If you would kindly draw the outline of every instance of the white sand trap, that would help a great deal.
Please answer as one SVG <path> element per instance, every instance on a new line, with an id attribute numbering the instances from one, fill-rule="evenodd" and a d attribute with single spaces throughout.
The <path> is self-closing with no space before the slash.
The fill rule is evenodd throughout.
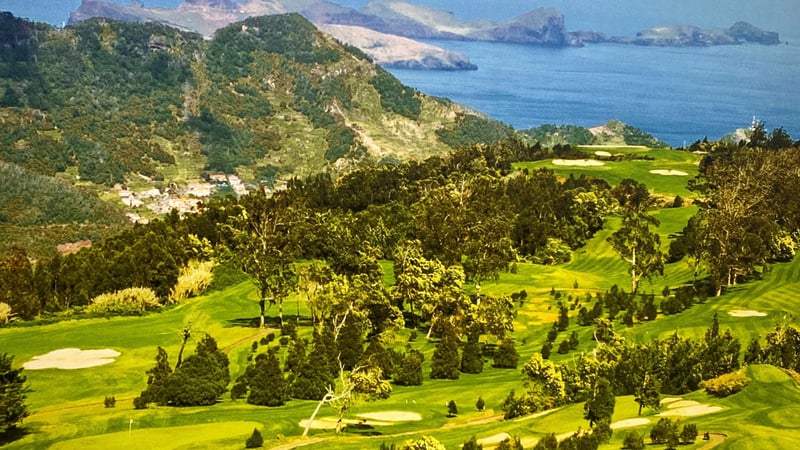
<path id="1" fill-rule="evenodd" d="M 76 348 L 63 348 L 43 355 L 35 356 L 29 361 L 23 364 L 23 367 L 28 370 L 37 370 L 54 368 L 68 370 L 96 367 L 114 362 L 116 357 L 121 356 L 120 352 L 111 349 L 89 350 L 83 350 Z"/>
<path id="2" fill-rule="evenodd" d="M 594 155 L 601 157 L 611 157 L 612 155 L 610 152 L 606 151 L 595 151 Z"/>
<path id="3" fill-rule="evenodd" d="M 365 419 L 391 422 L 414 421 L 418 421 L 422 420 L 422 416 L 418 413 L 405 411 L 385 411 L 379 412 L 357 414 L 357 417 Z"/>
<path id="4" fill-rule="evenodd" d="M 484 438 L 478 439 L 477 442 L 484 446 L 495 446 L 504 440 L 511 437 L 508 433 L 502 432 L 504 433 L 500 433 Z"/>
<path id="5" fill-rule="evenodd" d="M 675 397 L 668 397 L 660 399 L 660 404 L 662 405 L 666 405 L 682 400 L 681 398 Z"/>
<path id="6" fill-rule="evenodd" d="M 763 312 L 752 310 L 732 310 L 727 313 L 733 317 L 741 318 L 754 317 L 764 317 L 768 314 Z"/>
<path id="7" fill-rule="evenodd" d="M 612 423 L 610 426 L 613 430 L 626 428 L 639 426 L 644 425 L 650 423 L 649 419 L 645 418 L 633 418 Z"/>
<path id="8" fill-rule="evenodd" d="M 659 416 L 674 416 L 689 417 L 710 414 L 718 412 L 722 410 L 722 408 L 718 406 L 713 406 L 701 404 L 695 406 L 691 406 L 680 408 L 672 408 L 659 414 Z"/>
<path id="9" fill-rule="evenodd" d="M 700 403 L 696 401 L 690 400 L 679 400 L 669 404 L 668 407 L 669 409 L 682 408 L 700 405 Z"/>
<path id="10" fill-rule="evenodd" d="M 669 169 L 670 170 L 662 169 L 658 169 L 656 170 L 651 170 L 650 173 L 659 175 L 672 176 L 688 176 L 688 173 L 682 171 Z"/>
<path id="11" fill-rule="evenodd" d="M 335 429 L 338 419 L 337 417 L 323 417 L 314 420 L 311 424 L 310 428 L 323 430 L 326 429 Z M 348 424 L 359 424 L 364 423 L 373 426 L 388 426 L 395 424 L 391 422 L 375 421 L 369 421 L 354 419 L 343 419 L 341 423 Z M 309 422 L 308 418 L 299 422 L 300 427 L 305 428 Z"/>
<path id="12" fill-rule="evenodd" d="M 592 159 L 589 160 L 583 159 L 568 160 L 562 159 L 556 159 L 552 161 L 554 165 L 565 166 L 602 166 L 606 164 L 604 162 Z"/>

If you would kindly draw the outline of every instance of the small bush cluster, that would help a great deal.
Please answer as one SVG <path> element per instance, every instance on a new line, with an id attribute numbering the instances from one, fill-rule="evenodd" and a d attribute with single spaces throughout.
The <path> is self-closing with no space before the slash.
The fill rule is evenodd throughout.
<path id="1" fill-rule="evenodd" d="M 155 293 L 152 289 L 146 288 L 129 288 L 112 293 L 102 294 L 92 299 L 91 304 L 87 305 L 86 310 L 89 313 L 109 314 L 118 315 L 142 315 L 148 311 L 156 309 L 161 306 Z"/>
<path id="2" fill-rule="evenodd" d="M 736 393 L 742 390 L 748 385 L 751 380 L 740 372 L 734 372 L 732 373 L 724 374 L 715 378 L 704 381 L 700 384 L 700 387 L 704 388 L 708 394 L 722 398 Z"/>

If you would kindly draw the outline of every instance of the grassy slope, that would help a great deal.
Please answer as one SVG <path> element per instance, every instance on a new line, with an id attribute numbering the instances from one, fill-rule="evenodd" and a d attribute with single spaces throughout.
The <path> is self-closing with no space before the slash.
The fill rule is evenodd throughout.
<path id="1" fill-rule="evenodd" d="M 297 422 L 309 416 L 316 403 L 291 400 L 286 407 L 272 409 L 255 407 L 225 398 L 214 408 L 162 408 L 140 411 L 132 410 L 131 399 L 145 387 L 145 371 L 152 366 L 157 346 L 164 346 L 174 361 L 179 347 L 181 330 L 189 324 L 196 338 L 209 331 L 223 348 L 229 348 L 233 378 L 243 371 L 251 342 L 259 338 L 258 330 L 242 326 L 257 314 L 256 296 L 252 285 L 245 283 L 226 291 L 195 299 L 183 305 L 147 317 L 81 320 L 41 326 L 0 329 L 0 348 L 13 349 L 17 365 L 35 356 L 63 347 L 113 348 L 123 353 L 115 363 L 91 369 L 26 371 L 31 389 L 28 402 L 34 414 L 24 422 L 31 433 L 8 448 L 46 447 L 58 443 L 58 448 L 135 448 L 143 442 L 165 442 L 165 448 L 239 448 L 255 426 L 262 430 L 269 447 L 296 444 L 302 431 Z M 421 434 L 430 434 L 454 449 L 472 435 L 484 438 L 504 432 L 521 437 L 527 448 L 546 432 L 567 433 L 587 425 L 582 419 L 582 405 L 571 405 L 540 417 L 529 417 L 499 423 L 500 405 L 511 388 L 523 388 L 518 370 L 493 369 L 487 364 L 481 375 L 462 375 L 459 381 L 429 380 L 417 388 L 396 387 L 390 399 L 372 403 L 359 403 L 348 410 L 348 418 L 363 412 L 400 410 L 420 413 L 424 420 L 377 428 L 384 435 L 370 438 L 313 430 L 309 448 L 377 448 L 381 442 L 400 442 Z M 516 274 L 503 274 L 497 282 L 485 282 L 481 291 L 499 296 L 525 289 L 530 295 L 518 314 L 515 333 L 522 362 L 540 349 L 551 323 L 556 319 L 558 301 L 549 295 L 552 287 L 565 296 L 579 297 L 617 285 L 628 286 L 626 268 L 605 240 L 619 222 L 612 217 L 600 233 L 575 254 L 571 263 L 554 267 L 519 264 Z M 775 265 L 761 280 L 737 287 L 724 296 L 693 307 L 689 311 L 619 331 L 632 340 L 643 340 L 680 330 L 682 334 L 701 336 L 715 312 L 719 312 L 722 328 L 730 327 L 745 345 L 748 337 L 763 335 L 795 310 L 793 293 L 799 291 L 800 261 Z M 754 382 L 743 392 L 724 400 L 710 399 L 701 391 L 683 397 L 724 407 L 720 413 L 690 419 L 702 431 L 722 432 L 730 435 L 721 448 L 784 448 L 800 439 L 796 418 L 800 393 L 795 383 L 775 368 L 760 366 L 747 369 Z M 668 266 L 664 275 L 642 284 L 642 291 L 659 294 L 664 285 L 677 286 L 690 280 L 692 274 L 684 262 Z M 657 211 L 664 247 L 668 245 L 668 236 L 680 230 L 696 209 L 689 207 Z M 636 417 L 636 404 L 631 397 L 619 397 L 614 421 Z M 578 331 L 581 351 L 591 350 L 591 329 L 572 324 L 568 331 Z M 732 309 L 756 309 L 770 314 L 763 318 L 734 318 L 725 313 Z M 429 372 L 433 346 L 422 338 L 411 344 L 426 353 L 425 374 Z M 457 418 L 446 419 L 446 402 L 454 399 L 461 413 Z M 103 408 L 103 397 L 114 394 L 118 400 L 116 409 Z M 478 413 L 473 406 L 479 395 L 485 399 L 488 410 Z M 617 432 L 608 449 L 620 447 L 624 432 Z M 288 299 L 286 315 L 296 312 L 297 298 Z M 405 345 L 408 329 L 397 334 L 396 345 Z M 393 283 L 389 264 L 384 265 L 387 285 Z M 555 361 L 569 360 L 574 354 L 552 356 Z M 325 407 L 319 416 L 333 416 L 333 410 Z M 301 303 L 300 314 L 308 314 Z M 647 434 L 649 426 L 640 427 Z"/>

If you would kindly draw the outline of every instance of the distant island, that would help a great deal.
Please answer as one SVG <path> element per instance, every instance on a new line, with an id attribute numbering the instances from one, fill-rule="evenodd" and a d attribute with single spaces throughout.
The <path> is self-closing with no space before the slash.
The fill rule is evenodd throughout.
<path id="1" fill-rule="evenodd" d="M 747 22 L 738 22 L 729 28 L 704 29 L 691 25 L 660 26 L 641 31 L 634 36 L 612 36 L 596 31 L 567 31 L 563 12 L 553 8 L 539 8 L 505 21 L 468 21 L 457 18 L 453 13 L 400 1 L 386 0 L 371 1 L 359 9 L 349 8 L 324 0 L 295 1 L 289 0 L 246 0 L 239 2 L 228 0 L 186 0 L 175 9 L 147 8 L 137 2 L 125 5 L 113 3 L 108 0 L 83 0 L 79 8 L 71 13 L 69 20 L 70 25 L 95 17 L 131 22 L 156 21 L 182 30 L 198 32 L 210 38 L 218 28 L 251 16 L 298 13 L 339 40 L 359 48 L 383 67 L 444 70 L 473 70 L 477 68 L 466 55 L 413 40 L 424 39 L 499 42 L 554 47 L 580 47 L 585 45 L 606 43 L 666 47 L 687 47 L 748 44 L 775 45 L 781 43 L 777 32 L 765 31 Z"/>

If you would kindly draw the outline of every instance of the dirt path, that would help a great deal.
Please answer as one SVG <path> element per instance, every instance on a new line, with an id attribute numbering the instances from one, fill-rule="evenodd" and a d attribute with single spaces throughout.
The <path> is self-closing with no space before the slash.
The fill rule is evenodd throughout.
<path id="1" fill-rule="evenodd" d="M 259 332 L 255 334 L 241 339 L 223 348 L 222 347 L 222 352 L 226 354 L 235 348 L 244 345 L 242 344 L 250 343 L 255 340 L 259 340 L 260 338 L 265 336 L 271 331 L 275 332 L 277 330 L 272 330 L 268 328 L 260 329 Z"/>
<path id="2" fill-rule="evenodd" d="M 710 439 L 705 444 L 698 448 L 698 450 L 708 450 L 713 448 L 723 443 L 727 436 L 727 435 L 719 433 L 709 433 Z"/>

